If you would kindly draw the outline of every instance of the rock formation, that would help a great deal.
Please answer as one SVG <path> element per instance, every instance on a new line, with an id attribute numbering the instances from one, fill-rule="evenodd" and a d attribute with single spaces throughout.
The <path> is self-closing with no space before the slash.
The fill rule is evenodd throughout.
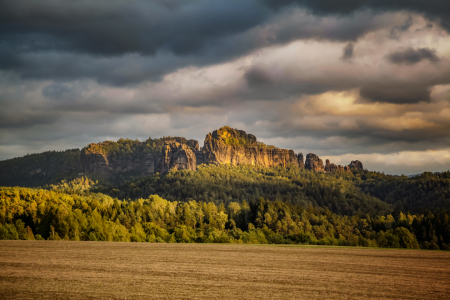
<path id="1" fill-rule="evenodd" d="M 163 149 L 163 159 L 160 160 L 160 164 L 158 165 L 158 169 L 160 173 L 165 173 L 172 169 L 183 170 L 196 170 L 196 155 L 190 146 L 194 146 L 196 144 L 183 144 L 179 143 L 174 140 L 166 140 L 165 145 Z M 197 150 L 198 148 L 198 141 L 197 143 Z"/>
<path id="2" fill-rule="evenodd" d="M 306 169 L 321 173 L 325 172 L 323 162 L 316 154 L 310 153 L 306 155 L 305 167 Z"/>
<path id="3" fill-rule="evenodd" d="M 138 175 L 150 175 L 158 172 L 165 173 L 172 169 L 187 170 L 196 170 L 196 166 L 200 164 L 212 164 L 217 165 L 226 164 L 237 165 L 244 164 L 268 167 L 287 166 L 291 165 L 322 173 L 327 172 L 349 171 L 351 168 L 362 169 L 362 164 L 358 161 L 352 161 L 348 168 L 333 164 L 327 159 L 325 167 L 323 161 L 316 155 L 312 153 L 307 154 L 305 162 L 302 153 L 296 155 L 293 150 L 282 149 L 259 142 L 254 135 L 248 134 L 244 131 L 225 126 L 206 135 L 203 148 L 199 148 L 199 143 L 195 140 L 190 140 L 180 137 L 171 137 L 154 140 L 148 140 L 144 142 L 132 141 L 134 147 L 131 151 L 121 144 L 126 149 L 125 153 L 115 150 L 120 143 L 108 142 L 92 144 L 84 148 L 81 153 L 81 159 L 86 173 L 94 173 L 106 177 L 110 177 L 120 173 L 127 172 Z M 121 142 L 126 144 L 130 140 L 124 140 Z"/>
<path id="4" fill-rule="evenodd" d="M 332 173 L 339 172 L 350 172 L 350 167 L 339 165 L 333 164 L 335 163 L 330 163 L 329 159 L 326 160 L 325 171 L 328 172 Z"/>
<path id="5" fill-rule="evenodd" d="M 363 170 L 363 164 L 357 160 L 353 161 L 347 166 L 336 165 L 327 160 L 325 167 L 321 158 L 310 152 L 305 159 L 302 153 L 296 155 L 293 150 L 282 149 L 259 142 L 254 135 L 248 134 L 244 131 L 225 126 L 206 135 L 204 147 L 200 148 L 198 141 L 179 137 L 167 137 L 156 139 L 150 138 L 143 142 L 121 139 L 116 142 L 108 141 L 90 144 L 81 150 L 73 149 L 60 152 L 51 151 L 3 161 L 0 162 L 0 185 L 11 186 L 21 184 L 25 184 L 29 186 L 40 186 L 57 181 L 61 178 L 74 178 L 78 176 L 91 174 L 106 179 L 112 179 L 116 176 L 123 178 L 130 176 L 146 176 L 158 173 L 164 174 L 172 169 L 185 170 L 196 170 L 198 164 L 228 164 L 235 165 L 244 164 L 268 167 L 282 166 L 287 167 L 291 165 L 321 173 L 326 172 L 348 172 L 352 169 Z"/>
<path id="6" fill-rule="evenodd" d="M 305 167 L 303 153 L 299 153 L 298 156 L 298 161 L 299 167 L 303 168 Z"/>
<path id="7" fill-rule="evenodd" d="M 347 166 L 351 169 L 362 170 L 364 170 L 362 162 L 358 161 L 360 160 L 354 160 L 356 161 L 351 161 L 351 163 Z"/>
<path id="8" fill-rule="evenodd" d="M 166 138 L 155 140 L 156 142 L 154 149 L 146 150 L 144 141 L 136 146 L 141 150 L 128 153 L 118 154 L 105 153 L 104 148 L 108 146 L 111 142 L 95 144 L 91 144 L 81 150 L 81 158 L 84 168 L 85 173 L 93 173 L 108 178 L 121 173 L 127 172 L 139 175 L 149 175 L 157 173 L 164 173 L 173 168 L 195 170 L 196 168 L 196 161 L 195 152 L 199 150 L 199 145 L 197 140 L 190 140 L 180 137 Z"/>
<path id="9" fill-rule="evenodd" d="M 241 130 L 233 129 L 229 127 L 225 126 L 208 134 L 205 139 L 204 146 L 202 149 L 202 157 L 199 158 L 199 163 L 212 164 L 230 164 L 234 165 L 245 164 L 262 166 L 267 167 L 280 166 L 299 165 L 298 158 L 293 150 L 282 149 L 266 145 L 257 141 L 256 137 Z"/>

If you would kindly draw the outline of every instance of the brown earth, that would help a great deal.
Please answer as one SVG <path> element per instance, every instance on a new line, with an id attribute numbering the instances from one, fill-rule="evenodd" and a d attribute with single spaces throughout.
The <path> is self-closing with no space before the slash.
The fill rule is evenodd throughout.
<path id="1" fill-rule="evenodd" d="M 135 243 L 24 241 L 0 241 L 0 299 L 82 299 L 97 298 L 106 299 L 193 298 L 262 299 L 450 299 L 450 252 L 374 249 L 304 246 L 220 245 L 202 244 L 159 244 Z"/>

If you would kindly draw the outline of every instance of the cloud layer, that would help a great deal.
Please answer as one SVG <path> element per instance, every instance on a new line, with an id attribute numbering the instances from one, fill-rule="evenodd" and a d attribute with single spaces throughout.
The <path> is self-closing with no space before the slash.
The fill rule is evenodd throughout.
<path id="1" fill-rule="evenodd" d="M 18 1 L 4 0 L 0 5 L 0 160 L 46 150 L 81 147 L 89 143 L 123 137 L 145 139 L 149 136 L 180 135 L 202 141 L 208 132 L 224 125 L 238 127 L 254 134 L 264 142 L 306 153 L 312 152 L 328 156 L 338 164 L 352 157 L 361 157 L 369 168 L 400 174 L 430 170 L 436 171 L 450 169 L 450 162 L 444 155 L 450 151 L 450 4 L 443 1 L 374 1 L 301 1 L 200 0 L 194 1 L 56 1 Z"/>

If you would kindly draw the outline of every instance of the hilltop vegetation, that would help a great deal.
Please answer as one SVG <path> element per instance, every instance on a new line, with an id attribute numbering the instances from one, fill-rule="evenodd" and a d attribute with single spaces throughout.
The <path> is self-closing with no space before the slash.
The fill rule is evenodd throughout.
<path id="1" fill-rule="evenodd" d="M 122 138 L 116 142 L 112 141 L 105 141 L 97 144 L 93 143 L 82 149 L 82 154 L 81 158 L 87 154 L 99 154 L 117 156 L 122 156 L 132 154 L 136 154 L 144 152 L 147 153 L 160 153 L 164 145 L 164 139 L 170 137 L 166 137 L 155 139 L 149 138 L 141 143 L 139 140 L 124 139 Z"/>
<path id="2" fill-rule="evenodd" d="M 31 154 L 21 157 L 0 161 L 0 181 L 3 186 L 13 186 L 36 187 L 51 183 L 57 183 L 64 179 L 69 180 L 76 178 L 82 170 L 80 159 L 80 149 L 71 149 L 63 151 L 49 151 L 37 154 Z"/>

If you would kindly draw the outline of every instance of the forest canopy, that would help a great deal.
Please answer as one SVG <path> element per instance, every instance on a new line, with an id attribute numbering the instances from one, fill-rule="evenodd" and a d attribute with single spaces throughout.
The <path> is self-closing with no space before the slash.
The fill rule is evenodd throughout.
<path id="1" fill-rule="evenodd" d="M 297 205 L 279 201 L 269 201 L 261 197 L 256 201 L 229 202 L 227 205 L 193 200 L 185 202 L 169 201 L 157 195 L 135 201 L 119 200 L 103 194 L 77 190 L 68 191 L 21 188 L 0 188 L 0 239 L 18 239 L 31 240 L 35 239 L 64 240 L 141 242 L 220 243 L 306 244 L 423 249 L 436 249 L 449 250 L 450 240 L 450 215 L 448 211 L 440 210 L 416 214 L 397 212 L 393 214 L 374 216 L 363 214 L 344 216 L 333 213 L 327 208 Z"/>

